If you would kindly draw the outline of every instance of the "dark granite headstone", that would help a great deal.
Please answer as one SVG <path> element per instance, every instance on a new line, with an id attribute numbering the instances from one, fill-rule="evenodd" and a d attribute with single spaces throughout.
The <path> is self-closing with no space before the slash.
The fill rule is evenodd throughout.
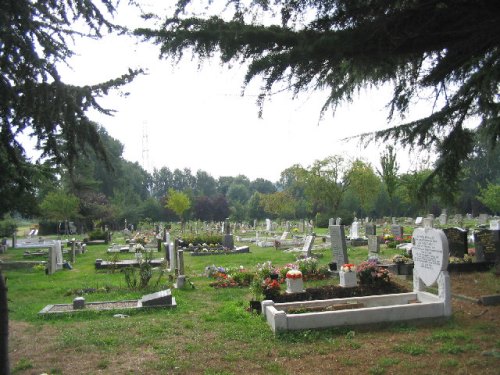
<path id="1" fill-rule="evenodd" d="M 467 231 L 460 228 L 445 228 L 443 230 L 448 240 L 450 256 L 454 257 L 463 258 L 466 253 L 467 253 L 468 247 Z"/>
<path id="2" fill-rule="evenodd" d="M 476 252 L 476 258 L 478 262 L 498 262 L 500 258 L 500 246 L 499 235 L 500 231 L 497 230 L 481 229 L 474 233 L 475 248 Z"/>

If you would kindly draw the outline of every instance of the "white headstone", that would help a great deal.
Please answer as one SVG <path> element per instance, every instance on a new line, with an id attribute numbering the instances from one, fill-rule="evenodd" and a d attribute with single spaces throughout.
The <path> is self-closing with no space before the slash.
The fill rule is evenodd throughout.
<path id="1" fill-rule="evenodd" d="M 414 262 L 414 267 L 422 281 L 428 286 L 430 286 L 435 283 L 441 271 L 447 270 L 449 254 L 448 241 L 446 236 L 442 230 L 431 228 L 416 228 L 413 233 L 412 245 L 413 243 L 412 254 Z"/>
<path id="2" fill-rule="evenodd" d="M 306 236 L 304 244 L 302 251 L 305 252 L 306 252 L 308 257 L 311 255 L 311 252 L 314 240 L 314 236 Z"/>
<path id="3" fill-rule="evenodd" d="M 266 231 L 269 231 L 267 232 L 271 231 L 271 221 L 270 219 L 266 219 Z"/>
<path id="4" fill-rule="evenodd" d="M 417 217 L 415 221 L 415 225 L 421 225 L 423 220 L 423 217 Z"/>
<path id="5" fill-rule="evenodd" d="M 359 230 L 358 232 L 359 227 L 359 223 L 356 221 L 354 221 L 351 226 L 350 237 L 351 239 L 355 239 L 359 238 Z"/>

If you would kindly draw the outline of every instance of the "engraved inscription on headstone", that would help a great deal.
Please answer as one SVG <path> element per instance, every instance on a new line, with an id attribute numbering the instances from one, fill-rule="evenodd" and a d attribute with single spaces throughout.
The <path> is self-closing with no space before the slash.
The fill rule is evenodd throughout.
<path id="1" fill-rule="evenodd" d="M 500 231 L 484 229 L 474 232 L 474 237 L 476 254 L 476 258 L 477 262 L 495 262 L 498 254 L 500 253 L 500 249 L 499 236 Z"/>
<path id="2" fill-rule="evenodd" d="M 448 265 L 448 259 L 449 255 L 448 242 L 446 236 L 442 230 L 431 228 L 416 228 L 413 233 L 412 244 L 413 242 L 412 252 L 414 263 L 414 267 L 417 272 L 419 277 L 427 286 L 431 286 L 437 279 L 440 272 L 446 270 Z"/>

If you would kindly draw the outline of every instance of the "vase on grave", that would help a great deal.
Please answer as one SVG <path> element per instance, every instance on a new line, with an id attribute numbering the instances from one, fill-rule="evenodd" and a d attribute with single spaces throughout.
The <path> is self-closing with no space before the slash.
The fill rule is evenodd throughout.
<path id="1" fill-rule="evenodd" d="M 355 270 L 355 266 L 352 264 L 344 264 L 340 269 L 339 273 L 340 281 L 340 286 L 343 287 L 353 287 L 357 286 L 357 279 Z"/>
<path id="2" fill-rule="evenodd" d="M 302 293 L 305 291 L 304 289 L 302 272 L 298 270 L 291 270 L 287 272 L 286 277 L 287 290 L 285 291 L 288 293 Z"/>

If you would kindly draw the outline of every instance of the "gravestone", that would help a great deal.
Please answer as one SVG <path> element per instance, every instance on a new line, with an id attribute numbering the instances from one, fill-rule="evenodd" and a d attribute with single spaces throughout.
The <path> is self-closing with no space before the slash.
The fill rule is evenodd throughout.
<path id="1" fill-rule="evenodd" d="M 343 218 L 337 217 L 335 222 L 335 226 L 336 225 L 340 226 L 342 221 L 342 219 Z"/>
<path id="2" fill-rule="evenodd" d="M 359 238 L 359 230 L 358 232 L 359 227 L 359 223 L 356 221 L 354 221 L 351 226 L 350 235 L 350 239 L 355 239 Z"/>
<path id="3" fill-rule="evenodd" d="M 85 298 L 83 297 L 76 297 L 73 301 L 73 309 L 75 310 L 80 309 L 84 309 L 85 307 Z"/>
<path id="4" fill-rule="evenodd" d="M 368 235 L 368 243 L 369 257 L 372 256 L 378 256 L 378 254 L 380 250 L 380 244 L 377 236 L 375 235 Z"/>
<path id="5" fill-rule="evenodd" d="M 270 232 L 271 230 L 271 220 L 269 219 L 267 219 L 265 220 L 266 224 L 266 231 Z"/>
<path id="6" fill-rule="evenodd" d="M 426 286 L 430 286 L 436 282 L 440 273 L 445 272 L 447 268 L 449 255 L 448 241 L 443 231 L 432 228 L 416 228 L 413 233 L 412 242 L 412 253 L 414 264 L 414 269 L 420 279 L 424 282 Z"/>
<path id="7" fill-rule="evenodd" d="M 395 224 L 394 224 L 392 225 L 391 226 L 391 234 L 396 238 L 402 238 L 403 236 L 403 227 L 399 225 Z"/>
<path id="8" fill-rule="evenodd" d="M 376 225 L 372 223 L 367 223 L 365 226 L 365 234 L 367 237 L 371 235 L 376 235 Z"/>
<path id="9" fill-rule="evenodd" d="M 184 251 L 182 250 L 178 250 L 177 253 L 178 269 L 178 273 L 177 280 L 175 286 L 176 288 L 180 289 L 184 287 L 186 278 L 185 279 L 184 268 L 184 259 L 183 255 Z"/>
<path id="10" fill-rule="evenodd" d="M 497 230 L 481 229 L 474 232 L 475 251 L 476 257 L 477 262 L 493 262 L 498 263 L 500 258 L 500 248 L 499 235 L 500 231 Z"/>
<path id="11" fill-rule="evenodd" d="M 223 247 L 231 250 L 234 249 L 234 239 L 230 229 L 229 219 L 226 219 L 224 223 L 224 227 L 225 233 L 224 231 L 223 241 L 222 245 Z"/>
<path id="12" fill-rule="evenodd" d="M 443 213 L 439 217 L 439 221 L 440 225 L 445 226 L 443 225 L 447 225 L 447 215 Z"/>
<path id="13" fill-rule="evenodd" d="M 449 247 L 449 252 L 451 257 L 463 258 L 465 254 L 466 254 L 468 250 L 468 246 L 467 231 L 460 228 L 445 228 L 443 230 L 447 238 Z"/>
<path id="14" fill-rule="evenodd" d="M 333 258 L 333 262 L 337 263 L 339 269 L 343 264 L 349 263 L 348 259 L 346 241 L 345 237 L 344 226 L 340 225 L 333 225 L 329 227 L 331 241 L 331 245 Z"/>
<path id="15" fill-rule="evenodd" d="M 312 248 L 314 241 L 314 236 L 306 236 L 302 252 L 305 252 L 307 255 L 307 257 L 310 257 L 312 253 Z"/>
<path id="16" fill-rule="evenodd" d="M 172 305 L 172 298 L 171 289 L 166 289 L 168 290 L 164 290 L 150 294 L 142 296 L 140 303 L 142 307 L 157 306 L 168 306 Z"/>
<path id="17" fill-rule="evenodd" d="M 478 224 L 481 225 L 486 225 L 489 218 L 489 215 L 487 214 L 480 214 L 478 218 Z"/>
<path id="18" fill-rule="evenodd" d="M 415 225 L 421 225 L 423 221 L 423 217 L 417 217 L 415 221 Z"/>
<path id="19" fill-rule="evenodd" d="M 279 240 L 282 241 L 286 240 L 289 234 L 289 232 L 288 231 L 284 231 Z"/>

